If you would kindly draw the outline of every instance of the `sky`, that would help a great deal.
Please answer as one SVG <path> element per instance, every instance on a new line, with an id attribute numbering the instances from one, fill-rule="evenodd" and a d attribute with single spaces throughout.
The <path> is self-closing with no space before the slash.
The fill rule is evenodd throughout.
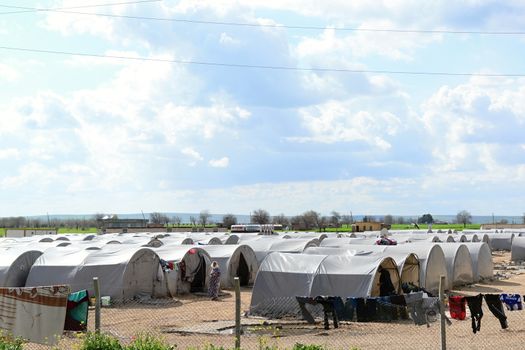
<path id="1" fill-rule="evenodd" d="M 260 207 L 274 214 L 295 215 L 312 209 L 326 215 L 334 210 L 344 214 L 445 215 L 467 210 L 474 215 L 520 215 L 525 212 L 525 2 L 519 1 L 474 0 L 425 2 L 413 0 L 353 1 L 271 0 L 53 1 L 5 0 L 0 2 L 0 216 L 18 215 L 160 212 L 201 212 L 246 214 Z"/>

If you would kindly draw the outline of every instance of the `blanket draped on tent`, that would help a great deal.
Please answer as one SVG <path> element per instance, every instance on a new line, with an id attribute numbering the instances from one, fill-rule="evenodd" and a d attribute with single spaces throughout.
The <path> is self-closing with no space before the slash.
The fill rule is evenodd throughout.
<path id="1" fill-rule="evenodd" d="M 0 328 L 16 337 L 20 337 L 31 342 L 51 345 L 55 345 L 62 334 L 66 312 L 67 298 L 70 290 L 69 286 L 61 285 L 59 286 L 53 286 L 22 288 L 0 288 Z"/>
<path id="2" fill-rule="evenodd" d="M 89 296 L 87 290 L 82 290 L 77 292 L 71 293 L 68 297 L 67 306 L 67 310 L 64 327 L 64 330 L 77 331 L 87 331 L 88 312 L 89 302 Z"/>

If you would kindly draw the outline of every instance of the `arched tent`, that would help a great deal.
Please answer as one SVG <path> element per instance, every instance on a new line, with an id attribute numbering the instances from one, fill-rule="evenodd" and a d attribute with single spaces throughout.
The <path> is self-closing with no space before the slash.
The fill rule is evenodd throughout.
<path id="1" fill-rule="evenodd" d="M 177 237 L 179 236 L 174 237 L 168 236 L 170 237 L 166 237 L 159 239 L 166 244 L 171 245 L 192 245 L 196 244 L 192 238 L 188 237 Z"/>
<path id="2" fill-rule="evenodd" d="M 171 295 L 180 294 L 184 294 L 194 292 L 200 292 L 204 291 L 208 284 L 209 272 L 211 263 L 211 259 L 209 255 L 202 247 L 170 245 L 166 244 L 157 248 L 153 248 L 160 258 L 175 265 L 176 269 L 165 274 L 167 285 Z"/>
<path id="3" fill-rule="evenodd" d="M 370 240 L 364 237 L 342 237 L 340 238 L 328 238 L 324 239 L 320 242 L 319 246 L 324 247 L 333 247 L 337 248 L 340 247 L 344 247 L 349 244 L 359 244 L 358 242 L 365 244 L 369 244 Z"/>
<path id="4" fill-rule="evenodd" d="M 420 285 L 430 291 L 435 292 L 439 290 L 440 276 L 445 276 L 446 283 L 448 283 L 448 276 L 447 267 L 443 250 L 440 246 L 429 242 L 427 243 L 419 243 L 405 244 L 393 246 L 384 246 L 388 256 L 389 252 L 402 253 L 413 253 L 418 257 L 420 266 Z"/>
<path id="5" fill-rule="evenodd" d="M 293 253 L 302 253 L 306 248 L 315 246 L 319 246 L 319 242 L 316 238 L 312 239 L 301 239 L 298 238 L 294 239 L 264 239 L 253 241 L 249 241 L 244 243 L 252 248 L 256 255 L 258 264 L 260 265 L 266 256 L 272 252 Z"/>
<path id="6" fill-rule="evenodd" d="M 98 276 L 100 284 L 101 295 L 106 295 L 117 301 L 123 301 L 132 299 L 138 296 L 161 297 L 165 297 L 169 296 L 163 276 L 158 255 L 150 248 L 143 248 L 134 246 L 118 245 L 107 245 L 95 251 L 88 255 L 78 270 L 75 277 L 75 282 L 91 292 L 93 292 L 93 278 Z"/>
<path id="7" fill-rule="evenodd" d="M 329 237 L 327 233 L 311 232 L 290 232 L 292 233 L 287 233 L 284 235 L 282 235 L 283 239 L 285 237 L 295 239 L 313 239 L 315 238 L 321 241 Z"/>
<path id="8" fill-rule="evenodd" d="M 400 279 L 400 283 L 411 283 L 417 286 L 420 286 L 420 269 L 419 260 L 414 253 L 406 253 L 391 251 L 387 253 L 385 246 L 377 245 L 363 246 L 365 245 L 349 245 L 348 248 L 316 247 L 307 248 L 304 253 L 306 254 L 327 255 L 347 254 L 353 256 L 366 256 L 373 255 L 393 258 L 398 267 Z"/>
<path id="9" fill-rule="evenodd" d="M 471 242 L 473 243 L 480 242 L 480 240 L 477 234 L 473 233 L 474 234 L 464 234 L 466 240 L 463 242 Z"/>
<path id="10" fill-rule="evenodd" d="M 481 242 L 470 242 L 464 244 L 468 249 L 472 260 L 473 276 L 474 282 L 487 278 L 493 278 L 493 264 L 491 252 L 490 248 L 487 243 Z"/>
<path id="11" fill-rule="evenodd" d="M 32 266 L 28 275 L 26 283 L 27 287 L 51 285 L 70 284 L 72 291 L 77 291 L 83 288 L 75 283 L 75 277 L 78 270 L 83 263 L 87 256 L 94 252 L 91 250 L 87 250 L 83 247 L 75 246 L 69 246 L 67 247 L 58 247 L 47 249 L 35 262 Z"/>
<path id="12" fill-rule="evenodd" d="M 42 251 L 34 250 L 26 250 L 18 248 L 0 248 L 0 287 L 24 287 L 30 270 L 34 263 L 42 253 Z"/>
<path id="13" fill-rule="evenodd" d="M 201 245 L 221 245 L 223 244 L 220 238 L 216 236 L 212 237 L 209 237 L 199 238 L 195 240 L 196 244 Z"/>
<path id="14" fill-rule="evenodd" d="M 226 245 L 234 245 L 238 244 L 239 240 L 239 235 L 235 234 L 229 234 L 224 236 L 223 237 L 223 244 Z"/>
<path id="15" fill-rule="evenodd" d="M 451 287 L 472 283 L 474 279 L 473 274 L 472 260 L 468 248 L 463 244 L 457 243 L 455 244 L 437 243 L 442 249 L 445 257 L 449 279 L 447 284 L 448 288 L 453 288 Z"/>
<path id="16" fill-rule="evenodd" d="M 525 260 L 525 237 L 520 236 L 516 236 L 513 240 L 511 248 L 511 260 L 514 261 L 521 261 Z"/>
<path id="17" fill-rule="evenodd" d="M 440 238 L 436 235 L 428 234 L 395 234 L 390 237 L 397 241 L 398 244 L 412 243 L 419 242 L 440 242 Z"/>
<path id="18" fill-rule="evenodd" d="M 117 301 L 129 300 L 137 296 L 166 297 L 167 291 L 160 269 L 159 259 L 155 252 L 149 248 L 142 248 L 134 246 L 120 245 L 107 245 L 102 248 L 86 249 L 80 249 L 73 247 L 58 248 L 47 251 L 36 261 L 31 270 L 27 280 L 26 286 L 33 286 L 59 284 L 70 284 L 72 291 L 87 289 L 90 294 L 94 294 L 93 285 L 93 277 L 99 277 L 101 296 L 108 296 Z"/>
<path id="19" fill-rule="evenodd" d="M 396 264 L 392 259 L 380 257 L 354 257 L 347 255 L 318 255 L 277 253 L 269 254 L 260 267 L 254 284 L 250 309 L 250 314 L 265 316 L 273 316 L 298 313 L 298 307 L 295 296 L 308 296 L 312 297 L 323 295 L 347 297 L 352 296 L 356 297 L 379 296 L 379 275 L 378 270 L 380 266 L 389 272 L 395 288 L 399 290 L 399 277 Z"/>
<path id="20" fill-rule="evenodd" d="M 511 232 L 501 232 L 499 233 L 488 233 L 487 235 L 490 241 L 490 245 L 493 250 L 506 250 L 510 251 L 511 249 L 513 240 L 515 236 L 515 234 Z"/>
<path id="21" fill-rule="evenodd" d="M 248 245 L 216 245 L 214 246 L 207 246 L 201 247 L 209 254 L 211 261 L 217 261 L 219 265 L 221 273 L 221 288 L 230 289 L 234 287 L 234 278 L 239 277 L 241 287 L 242 286 L 253 285 L 258 269 L 258 265 L 256 256 L 253 250 Z"/>

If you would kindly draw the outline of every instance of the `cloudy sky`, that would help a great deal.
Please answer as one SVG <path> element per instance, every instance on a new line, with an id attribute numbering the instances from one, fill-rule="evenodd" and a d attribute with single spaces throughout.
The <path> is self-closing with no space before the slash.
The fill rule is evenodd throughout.
<path id="1" fill-rule="evenodd" d="M 401 0 L 394 1 L 218 0 L 166 0 L 123 4 L 124 0 L 91 1 L 5 0 L 0 7 L 0 216 L 49 214 L 130 213 L 143 211 L 200 212 L 247 214 L 260 207 L 274 214 L 293 215 L 312 209 L 328 215 L 333 209 L 343 213 L 409 215 L 427 213 L 452 215 L 465 208 L 475 215 L 521 215 L 525 210 L 525 5 L 523 1 L 467 0 L 461 2 Z M 402 74 L 398 72 L 451 74 Z"/>

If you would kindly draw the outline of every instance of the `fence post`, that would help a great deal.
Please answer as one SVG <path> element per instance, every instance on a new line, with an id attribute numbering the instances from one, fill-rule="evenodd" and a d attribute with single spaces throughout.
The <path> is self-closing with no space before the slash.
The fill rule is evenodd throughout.
<path id="1" fill-rule="evenodd" d="M 241 345 L 241 301 L 240 286 L 240 282 L 239 277 L 235 277 L 234 279 L 235 293 L 235 349 L 240 349 Z"/>
<path id="2" fill-rule="evenodd" d="M 446 334 L 445 311 L 445 292 L 444 294 L 445 286 L 445 276 L 441 275 L 440 278 L 439 289 L 439 293 L 440 313 L 440 319 L 441 341 L 441 350 L 446 350 Z"/>
<path id="3" fill-rule="evenodd" d="M 93 280 L 95 295 L 95 330 L 97 333 L 100 332 L 101 320 L 101 306 L 100 291 L 100 287 L 98 277 L 94 277 Z"/>

